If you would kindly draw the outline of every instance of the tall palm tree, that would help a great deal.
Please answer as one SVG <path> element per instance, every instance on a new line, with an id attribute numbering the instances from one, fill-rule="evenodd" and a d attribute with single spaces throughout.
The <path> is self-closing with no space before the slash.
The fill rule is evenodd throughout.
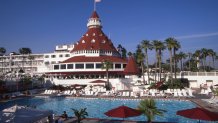
<path id="1" fill-rule="evenodd" d="M 183 52 L 179 52 L 178 56 L 180 61 L 180 68 L 182 72 L 183 70 L 183 59 L 186 59 L 187 55 Z"/>
<path id="2" fill-rule="evenodd" d="M 4 47 L 0 47 L 0 55 L 2 56 L 6 53 L 6 49 Z M 2 74 L 3 72 L 3 68 L 4 70 L 3 65 L 3 56 L 2 59 Z"/>
<path id="3" fill-rule="evenodd" d="M 85 116 L 88 116 L 88 111 L 87 113 L 86 108 L 83 108 L 79 110 L 75 109 L 72 108 L 72 109 L 74 113 L 77 118 L 77 123 L 81 123 L 81 120 L 87 117 Z"/>
<path id="4" fill-rule="evenodd" d="M 33 53 L 32 52 L 30 48 L 20 48 L 19 51 L 19 53 L 23 55 L 22 58 L 22 69 L 24 72 L 24 59 L 26 58 L 25 55 L 29 54 Z"/>
<path id="5" fill-rule="evenodd" d="M 213 49 L 208 49 L 208 54 L 212 59 L 213 65 L 212 65 L 215 70 L 215 58 L 217 54 L 216 53 Z"/>
<path id="6" fill-rule="evenodd" d="M 200 66 L 199 64 L 201 63 L 201 51 L 200 50 L 196 50 L 193 55 L 193 56 L 195 59 L 196 65 L 199 70 Z"/>
<path id="7" fill-rule="evenodd" d="M 137 48 L 135 56 L 136 54 L 136 60 L 139 65 L 140 63 L 141 71 L 144 85 L 145 83 L 146 85 L 145 81 L 144 70 L 144 57 L 145 57 L 142 51 L 142 49 L 140 45 L 137 45 Z"/>
<path id="8" fill-rule="evenodd" d="M 146 64 L 147 74 L 148 78 L 148 82 L 150 85 L 150 78 L 149 73 L 150 75 L 149 71 L 149 67 L 148 58 L 148 49 L 152 50 L 152 46 L 148 40 L 144 40 L 141 42 L 141 46 L 144 50 L 145 55 L 143 56 L 145 56 Z"/>
<path id="9" fill-rule="evenodd" d="M 152 45 L 156 52 L 156 63 L 155 67 L 157 68 L 157 64 L 159 64 L 159 73 L 160 77 L 159 75 L 160 79 L 159 79 L 161 82 L 161 71 L 162 67 L 161 69 L 162 57 L 161 58 L 162 54 L 162 50 L 166 49 L 165 48 L 165 47 L 164 43 L 158 40 L 153 40 Z M 155 68 L 155 73 L 157 73 L 156 69 Z"/>
<path id="10" fill-rule="evenodd" d="M 138 106 L 138 109 L 147 117 L 147 121 L 150 123 L 153 121 L 151 120 L 154 120 L 155 115 L 163 116 L 163 113 L 167 111 L 160 109 L 157 108 L 156 103 L 154 100 L 155 99 L 144 99 L 146 100 L 141 100 Z"/>
<path id="11" fill-rule="evenodd" d="M 127 54 L 129 57 L 133 55 L 133 53 L 132 52 L 128 52 L 128 54 Z"/>
<path id="12" fill-rule="evenodd" d="M 176 55 L 176 51 L 181 48 L 181 45 L 180 44 L 177 40 L 173 43 L 175 43 L 173 50 L 173 55 L 175 56 Z M 177 73 L 176 69 L 177 70 L 176 60 L 174 60 L 174 76 L 176 80 L 177 76 L 176 78 L 176 71 Z"/>
<path id="13" fill-rule="evenodd" d="M 108 60 L 103 60 L 102 65 L 102 67 L 101 68 L 106 70 L 106 72 L 107 84 L 106 89 L 109 90 L 111 89 L 109 81 L 109 68 L 110 70 L 113 66 L 112 62 L 111 62 Z"/>
<path id="14" fill-rule="evenodd" d="M 190 52 L 188 52 L 189 62 L 189 67 L 188 65 L 189 71 L 191 71 L 191 61 L 192 53 Z"/>
<path id="15" fill-rule="evenodd" d="M 206 63 L 206 59 L 208 55 L 208 49 L 204 48 L 202 48 L 201 51 L 201 55 L 203 59 L 203 69 L 205 72 L 207 64 Z"/>
<path id="16" fill-rule="evenodd" d="M 167 49 L 168 48 L 170 55 L 170 75 L 171 77 L 170 82 L 172 80 L 173 76 L 173 57 L 175 54 L 175 49 L 178 48 L 179 48 L 178 42 L 175 38 L 171 37 L 167 38 L 165 41 Z M 175 71 L 175 67 L 174 65 L 174 69 Z M 174 64 L 175 66 L 175 61 Z"/>

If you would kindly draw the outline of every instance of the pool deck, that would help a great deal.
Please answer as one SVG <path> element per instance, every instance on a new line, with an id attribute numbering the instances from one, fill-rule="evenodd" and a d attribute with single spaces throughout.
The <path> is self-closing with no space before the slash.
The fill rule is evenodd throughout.
<path id="1" fill-rule="evenodd" d="M 90 118 L 85 118 L 87 119 L 84 119 L 80 122 L 83 123 L 147 123 L 144 121 L 135 121 L 123 120 L 119 120 L 105 119 Z M 77 119 L 75 118 L 70 118 L 65 121 L 62 122 L 64 123 L 77 123 Z M 171 123 L 169 122 L 151 122 L 154 123 Z"/>
<path id="2" fill-rule="evenodd" d="M 77 97 L 73 96 L 65 96 L 65 98 L 79 98 L 96 99 L 100 98 L 103 99 L 107 99 L 118 100 L 122 99 L 131 100 L 140 100 L 148 98 L 158 99 L 163 100 L 189 100 L 193 102 L 199 107 L 201 107 L 213 112 L 217 112 L 218 114 L 218 105 L 210 104 L 205 101 L 201 100 L 202 99 L 209 99 L 210 97 L 203 95 L 197 94 L 193 95 L 196 97 L 192 98 L 183 98 L 167 97 L 137 97 L 139 98 L 131 97 L 117 97 L 99 96 L 81 96 Z M 105 119 L 91 118 L 87 118 L 82 120 L 82 123 L 141 123 L 146 121 L 128 121 L 124 119 L 125 120 L 114 120 L 111 118 Z M 77 123 L 77 119 L 74 117 L 75 118 L 70 118 L 65 121 L 62 122 L 64 123 Z M 56 97 L 58 96 L 52 95 L 44 95 L 38 94 L 36 95 L 32 95 L 32 97 Z M 0 102 L 7 102 L 8 100 L 1 100 Z M 24 98 L 22 97 L 16 97 L 19 98 Z M 13 100 L 14 99 L 9 99 L 9 100 Z M 161 122 L 157 122 L 155 123 L 159 123 Z M 58 119 L 57 116 L 56 119 Z M 25 96 L 28 97 L 30 96 Z"/>

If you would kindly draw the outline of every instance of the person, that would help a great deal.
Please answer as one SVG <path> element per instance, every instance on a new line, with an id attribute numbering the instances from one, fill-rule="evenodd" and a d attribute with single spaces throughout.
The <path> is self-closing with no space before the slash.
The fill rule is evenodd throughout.
<path id="1" fill-rule="evenodd" d="M 65 110 L 61 117 L 64 119 L 67 119 L 68 117 L 67 113 L 66 112 Z"/>

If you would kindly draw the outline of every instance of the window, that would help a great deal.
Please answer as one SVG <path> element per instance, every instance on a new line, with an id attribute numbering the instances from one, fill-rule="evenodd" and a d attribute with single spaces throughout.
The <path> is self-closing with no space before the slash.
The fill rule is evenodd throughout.
<path id="1" fill-rule="evenodd" d="M 88 34 L 85 35 L 88 36 Z"/>
<path id="2" fill-rule="evenodd" d="M 57 55 L 52 55 L 51 58 L 55 58 L 56 56 Z"/>
<path id="3" fill-rule="evenodd" d="M 74 68 L 73 64 L 67 64 L 67 69 L 73 69 Z"/>
<path id="4" fill-rule="evenodd" d="M 95 43 L 95 40 L 93 39 L 92 38 L 91 43 Z"/>
<path id="5" fill-rule="evenodd" d="M 58 70 L 59 69 L 59 65 L 54 65 L 54 70 Z"/>
<path id="6" fill-rule="evenodd" d="M 45 55 L 45 58 L 49 58 L 49 55 Z"/>
<path id="7" fill-rule="evenodd" d="M 70 57 L 70 54 L 66 54 L 65 57 Z"/>
<path id="8" fill-rule="evenodd" d="M 56 62 L 55 61 L 51 61 L 51 64 L 56 64 Z"/>
<path id="9" fill-rule="evenodd" d="M 61 53 L 59 56 L 60 58 L 64 56 L 62 55 Z"/>
<path id="10" fill-rule="evenodd" d="M 126 68 L 126 64 L 123 64 L 123 68 Z"/>
<path id="11" fill-rule="evenodd" d="M 75 64 L 75 68 L 78 69 L 84 69 L 84 64 Z"/>
<path id="12" fill-rule="evenodd" d="M 47 61 L 43 63 L 46 65 L 49 65 L 49 61 Z"/>
<path id="13" fill-rule="evenodd" d="M 95 36 L 95 33 L 93 33 L 93 36 Z"/>
<path id="14" fill-rule="evenodd" d="M 62 64 L 61 67 L 61 69 L 66 69 L 66 64 Z"/>
<path id="15" fill-rule="evenodd" d="M 61 45 L 59 45 L 58 48 L 63 48 L 63 46 Z"/>
<path id="16" fill-rule="evenodd" d="M 96 68 L 101 68 L 102 66 L 102 64 L 101 63 L 97 63 L 96 66 Z"/>
<path id="17" fill-rule="evenodd" d="M 120 69 L 121 68 L 121 64 L 115 64 L 115 69 Z"/>
<path id="18" fill-rule="evenodd" d="M 85 40 L 82 40 L 82 43 L 85 43 Z"/>
<path id="19" fill-rule="evenodd" d="M 103 39 L 102 43 L 106 43 L 105 39 L 104 41 Z"/>
<path id="20" fill-rule="evenodd" d="M 86 64 L 86 68 L 89 69 L 93 69 L 94 68 L 94 64 Z"/>

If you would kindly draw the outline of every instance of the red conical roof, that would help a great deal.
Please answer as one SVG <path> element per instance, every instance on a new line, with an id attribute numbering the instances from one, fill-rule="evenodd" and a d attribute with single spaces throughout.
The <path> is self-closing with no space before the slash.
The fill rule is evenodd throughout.
<path id="1" fill-rule="evenodd" d="M 101 28 L 101 26 L 92 26 L 92 28 L 88 28 L 88 30 L 82 37 L 79 41 L 79 42 L 75 44 L 74 48 L 71 52 L 83 50 L 100 50 L 116 52 L 118 53 L 118 52 L 111 41 L 103 32 Z M 94 11 L 91 17 L 91 18 L 97 18 L 97 22 L 99 17 L 96 11 Z M 93 22 L 92 20 L 91 22 Z"/>
<path id="2" fill-rule="evenodd" d="M 90 17 L 91 18 L 99 18 L 99 17 L 96 11 L 94 11 Z"/>
<path id="3" fill-rule="evenodd" d="M 129 75 L 136 75 L 140 72 L 139 71 L 138 67 L 133 57 L 129 57 L 129 59 L 125 69 L 124 70 L 124 74 Z"/>

